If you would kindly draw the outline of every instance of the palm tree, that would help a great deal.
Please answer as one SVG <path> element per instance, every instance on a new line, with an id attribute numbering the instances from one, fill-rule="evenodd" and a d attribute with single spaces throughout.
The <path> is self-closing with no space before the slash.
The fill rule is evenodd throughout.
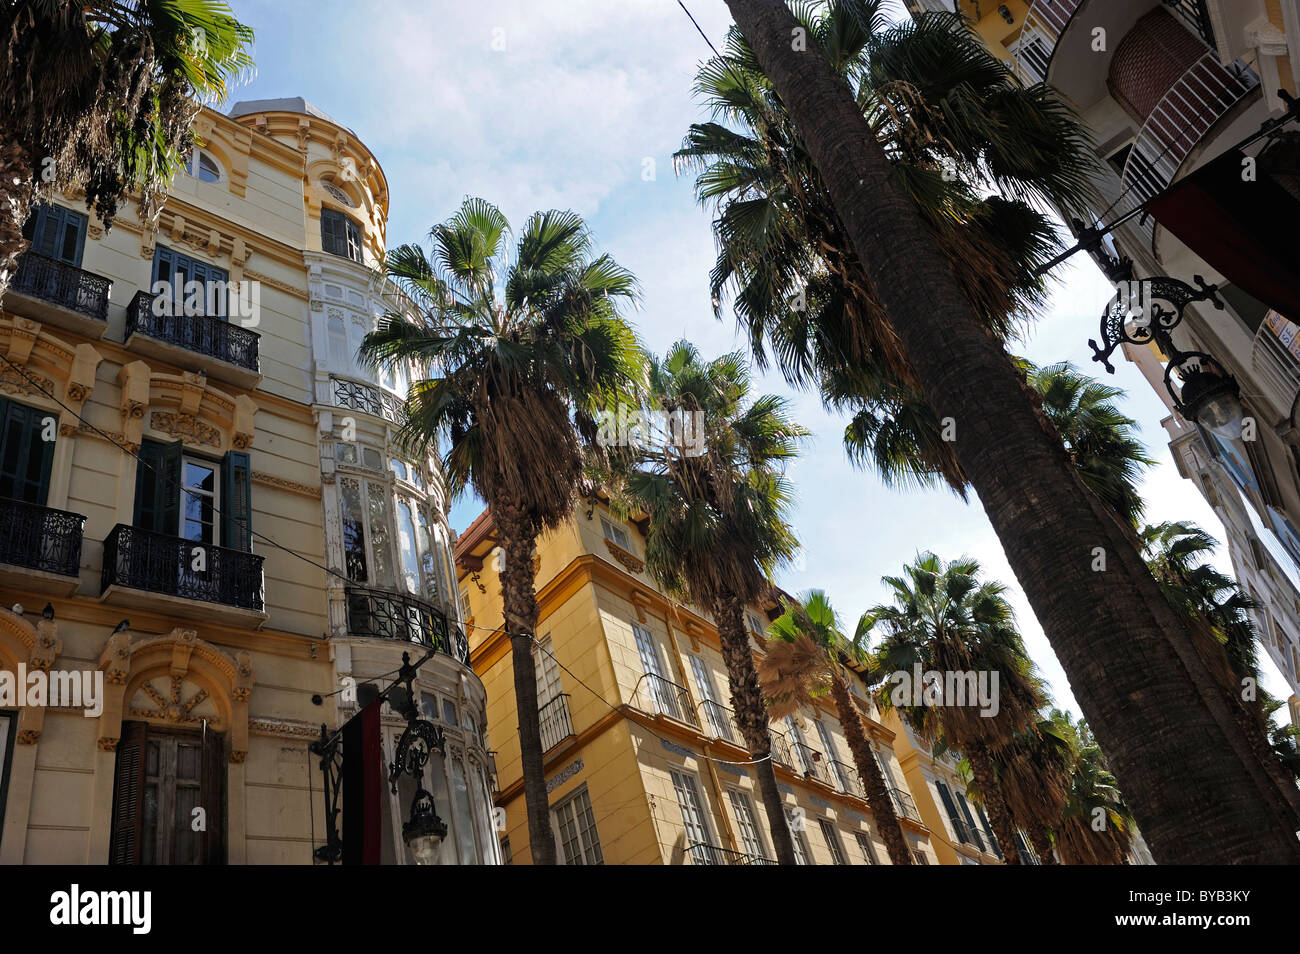
<path id="1" fill-rule="evenodd" d="M 1125 528 L 1094 502 L 1053 431 L 1026 395 L 1023 380 L 964 286 L 849 86 L 782 0 L 726 0 L 762 74 L 788 110 L 862 268 L 937 420 L 952 420 L 956 461 L 979 497 L 1018 578 L 1132 804 L 1159 862 L 1300 863 L 1298 793 L 1266 768 L 1243 737 L 1233 700 L 1219 690 L 1185 620 L 1164 600 Z M 863 0 L 843 0 L 860 12 L 877 9 Z M 801 52 L 791 40 L 805 31 L 810 49 Z M 864 323 L 853 320 L 846 330 L 860 336 Z M 1106 571 L 1096 570 L 1098 549 L 1106 558 Z"/>
<path id="2" fill-rule="evenodd" d="M 912 865 L 912 856 L 879 765 L 864 726 L 861 713 L 848 688 L 843 669 L 853 645 L 842 632 L 839 618 L 823 590 L 811 590 L 798 602 L 786 602 L 784 612 L 768 627 L 766 653 L 758 662 L 758 673 L 772 719 L 795 714 L 803 702 L 830 694 L 879 831 L 894 865 Z"/>
<path id="3" fill-rule="evenodd" d="M 536 212 L 526 221 L 510 255 L 510 226 L 500 211 L 482 199 L 467 198 L 455 214 L 431 230 L 432 255 L 411 244 L 391 251 L 386 268 L 419 311 L 415 318 L 389 313 L 363 343 L 361 356 L 373 366 L 405 366 L 414 378 L 407 401 L 409 417 L 398 438 L 415 447 L 444 446 L 443 469 L 453 498 L 472 488 L 491 510 L 506 561 L 502 576 L 505 623 L 510 635 L 531 854 L 535 864 L 556 863 L 542 758 L 532 646 L 538 615 L 532 568 L 537 536 L 569 518 L 589 452 L 595 445 L 597 408 L 629 392 L 640 372 L 641 354 L 631 329 L 618 313 L 618 304 L 636 296 L 635 278 L 606 254 L 596 254 L 588 227 L 574 212 Z"/>
<path id="4" fill-rule="evenodd" d="M 785 400 L 771 395 L 751 396 L 748 368 L 739 352 L 706 361 L 684 340 L 648 365 L 649 405 L 657 410 L 700 414 L 704 430 L 698 453 L 670 443 L 634 448 L 624 470 L 608 479 L 621 506 L 647 514 L 646 567 L 666 591 L 694 602 L 711 614 L 717 625 L 737 726 L 751 754 L 779 863 L 797 863 L 772 765 L 769 720 L 744 623 L 744 608 L 771 591 L 770 575 L 797 551 L 797 543 L 787 522 L 792 493 L 783 471 L 807 432 L 791 420 Z"/>
<path id="5" fill-rule="evenodd" d="M 1073 759 L 1069 745 L 1049 719 L 1041 717 L 1032 727 L 1017 733 L 1010 742 L 995 751 L 993 761 L 998 787 L 1011 815 L 1028 837 L 1042 864 L 1049 865 L 1057 863 L 1053 848 L 1054 835 L 1069 797 Z M 1046 686 L 1040 686 L 1042 698 L 1047 698 Z"/>
<path id="6" fill-rule="evenodd" d="M 54 192 L 83 187 L 87 204 L 109 228 L 124 194 L 138 190 L 143 220 L 156 214 L 159 198 L 193 145 L 191 126 L 202 99 L 224 99 L 228 83 L 251 70 L 252 30 L 237 20 L 221 0 L 86 0 L 12 0 L 0 7 L 0 208 L 0 296 L 7 286 L 16 257 L 28 246 L 21 231 L 35 204 Z"/>
<path id="7" fill-rule="evenodd" d="M 1060 819 L 1054 829 L 1056 848 L 1065 864 L 1124 864 L 1129 853 L 1134 830 L 1133 818 L 1101 751 L 1085 721 L 1072 722 L 1068 714 L 1054 708 L 1048 716 L 1055 734 L 1067 742 L 1072 759 L 1070 791 Z"/>
<path id="8" fill-rule="evenodd" d="M 922 740 L 959 749 L 969 762 L 1008 864 L 1020 864 L 1014 838 L 1016 824 L 997 781 L 996 754 L 1016 739 L 1018 734 L 1033 729 L 1044 701 L 1040 682 L 1024 647 L 1002 584 L 979 579 L 980 564 L 966 557 L 946 563 L 933 553 L 923 553 L 904 569 L 904 574 L 881 579 L 892 592 L 892 603 L 878 605 L 864 612 L 855 634 L 855 644 L 864 648 L 874 632 L 882 637 L 872 654 L 870 680 L 880 684 L 874 698 L 882 710 L 896 709 Z M 946 688 L 936 697 L 912 688 L 917 665 L 922 673 L 938 672 L 942 678 L 962 673 L 988 679 L 998 708 L 991 714 L 973 699 L 954 697 Z"/>

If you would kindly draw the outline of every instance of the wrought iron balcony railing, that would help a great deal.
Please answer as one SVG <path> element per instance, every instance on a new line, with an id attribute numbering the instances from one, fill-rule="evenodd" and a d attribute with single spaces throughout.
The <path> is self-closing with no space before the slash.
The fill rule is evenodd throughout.
<path id="1" fill-rule="evenodd" d="M 102 591 L 114 586 L 146 591 L 260 612 L 264 611 L 263 557 L 247 552 L 201 543 L 119 523 L 104 541 Z"/>
<path id="2" fill-rule="evenodd" d="M 406 423 L 407 417 L 405 403 L 394 395 L 377 386 L 330 375 L 335 405 L 382 418 L 400 426 Z"/>
<path id="3" fill-rule="evenodd" d="M 643 675 L 634 688 L 632 696 L 634 706 L 644 711 L 658 713 L 678 721 L 698 726 L 696 715 L 690 701 L 689 694 L 685 688 L 656 674 L 648 673 Z"/>
<path id="4" fill-rule="evenodd" d="M 729 865 L 774 865 L 775 862 L 764 857 L 704 843 L 692 843 L 687 847 L 693 864 L 718 866 Z"/>
<path id="5" fill-rule="evenodd" d="M 569 694 L 562 693 L 557 695 L 539 707 L 539 721 L 540 735 L 544 752 L 548 751 L 574 735 L 569 708 Z"/>
<path id="6" fill-rule="evenodd" d="M 839 790 L 861 798 L 865 797 L 864 789 L 855 768 L 839 760 L 831 760 L 830 764 L 831 774 Z"/>
<path id="7" fill-rule="evenodd" d="M 921 818 L 911 794 L 892 787 L 889 792 L 897 811 L 900 815 L 921 824 Z"/>
<path id="8" fill-rule="evenodd" d="M 803 742 L 797 742 L 792 744 L 798 757 L 799 766 L 807 776 L 829 784 L 824 757 L 822 753 Z"/>
<path id="9" fill-rule="evenodd" d="M 38 299 L 100 321 L 107 321 L 109 295 L 112 283 L 110 279 L 29 251 L 20 256 L 16 273 L 9 286 L 9 291 Z"/>
<path id="10" fill-rule="evenodd" d="M 778 730 L 770 730 L 771 738 L 771 752 L 774 762 L 792 771 L 796 768 L 791 746 L 785 735 Z"/>
<path id="11" fill-rule="evenodd" d="M 0 563 L 71 577 L 79 576 L 85 516 L 7 498 L 0 498 Z"/>
<path id="12" fill-rule="evenodd" d="M 444 653 L 467 665 L 469 661 L 469 647 L 467 638 L 459 626 L 436 607 L 411 595 L 348 585 L 345 589 L 348 626 L 350 635 L 390 639 L 417 643 Z"/>
<path id="13" fill-rule="evenodd" d="M 136 293 L 127 310 L 126 335 L 139 334 L 259 374 L 259 334 L 220 316 L 175 314 L 173 303 L 167 303 L 172 314 L 159 314 L 154 305 L 157 297 L 146 291 Z"/>
<path id="14" fill-rule="evenodd" d="M 703 727 L 708 729 L 714 737 L 721 740 L 739 744 L 740 736 L 739 729 L 735 722 L 734 712 L 729 708 L 711 700 L 705 700 L 699 705 L 704 714 Z"/>

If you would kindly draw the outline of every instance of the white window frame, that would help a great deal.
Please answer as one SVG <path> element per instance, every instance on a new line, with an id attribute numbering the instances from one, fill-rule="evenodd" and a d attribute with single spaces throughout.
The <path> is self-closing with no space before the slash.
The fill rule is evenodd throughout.
<path id="1" fill-rule="evenodd" d="M 832 820 L 818 817 L 817 822 L 821 833 L 825 842 L 833 864 L 843 866 L 849 864 L 844 844 L 839 835 L 839 828 Z"/>
<path id="2" fill-rule="evenodd" d="M 180 486 L 177 490 L 179 497 L 179 511 L 177 525 L 175 532 L 178 537 L 189 540 L 185 535 L 186 513 L 185 503 L 187 495 L 211 500 L 212 510 L 211 539 L 189 541 L 197 545 L 216 546 L 226 545 L 226 541 L 220 540 L 221 522 L 221 505 L 220 494 L 223 477 L 221 462 L 183 454 L 181 462 L 181 475 Z M 191 464 L 213 472 L 213 488 L 211 492 L 190 488 L 186 480 L 186 467 Z"/>
<path id="3" fill-rule="evenodd" d="M 753 801 L 747 793 L 738 788 L 730 787 L 727 790 L 728 797 L 741 839 L 742 844 L 746 853 L 765 859 L 770 860 L 754 806 Z M 748 832 L 752 830 L 752 838 Z"/>
<path id="4" fill-rule="evenodd" d="M 871 865 L 875 865 L 879 864 L 874 844 L 869 833 L 861 831 L 857 831 L 853 833 L 859 849 L 863 857 L 865 864 Z"/>
<path id="5" fill-rule="evenodd" d="M 620 523 L 602 515 L 601 520 L 603 536 L 607 540 L 614 543 L 625 551 L 633 552 L 629 533 Z"/>
<path id="6" fill-rule="evenodd" d="M 183 168 L 184 173 L 197 181 L 209 184 L 220 184 L 225 178 L 224 170 L 222 165 L 215 155 L 195 146 L 192 151 L 189 159 Z M 216 169 L 216 179 L 211 180 L 205 179 L 200 175 L 201 157 L 206 157 Z"/>
<path id="7" fill-rule="evenodd" d="M 585 782 L 551 807 L 550 815 L 557 850 L 566 865 L 604 865 L 603 851 L 593 808 Z M 571 858 L 568 853 L 563 833 L 562 813 L 566 809 L 571 812 L 577 836 L 579 855 Z M 591 816 L 590 831 L 594 840 L 589 844 L 585 843 L 586 829 L 577 827 L 580 823 L 579 811 L 573 806 L 581 800 L 584 804 L 586 812 Z M 592 860 L 593 850 L 595 858 Z"/>
<path id="8" fill-rule="evenodd" d="M 716 844 L 710 816 L 711 812 L 701 792 L 702 787 L 696 774 L 683 768 L 670 768 L 670 775 L 682 820 L 687 849 L 693 843 L 712 846 Z M 697 818 L 694 826 L 688 816 L 688 807 Z M 692 827 L 697 829 L 700 836 L 698 840 L 692 838 Z M 692 804 L 688 806 L 682 803 L 684 793 Z"/>

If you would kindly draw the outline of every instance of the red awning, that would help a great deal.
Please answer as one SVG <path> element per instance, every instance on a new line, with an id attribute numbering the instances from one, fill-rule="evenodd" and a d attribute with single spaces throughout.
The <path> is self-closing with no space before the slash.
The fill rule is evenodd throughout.
<path id="1" fill-rule="evenodd" d="M 1300 325 L 1300 202 L 1261 170 L 1254 181 L 1243 181 L 1243 152 L 1234 148 L 1175 184 L 1168 192 L 1148 202 L 1146 208 L 1158 222 L 1226 278 L 1231 283 L 1294 322 Z"/>

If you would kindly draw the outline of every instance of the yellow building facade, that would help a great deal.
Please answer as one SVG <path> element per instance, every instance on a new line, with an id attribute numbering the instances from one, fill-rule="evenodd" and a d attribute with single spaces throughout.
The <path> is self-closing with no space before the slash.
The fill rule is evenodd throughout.
<path id="1" fill-rule="evenodd" d="M 375 270 L 384 250 L 389 191 L 380 164 L 353 132 L 301 99 L 238 103 L 228 116 L 205 108 L 195 124 L 201 144 L 174 182 L 157 223 L 143 222 L 131 201 L 107 231 L 76 195 L 53 196 L 28 223 L 32 246 L 8 287 L 0 322 L 0 863 L 310 863 L 325 834 L 321 772 L 307 745 L 355 712 L 354 686 L 397 669 L 404 651 L 439 650 L 419 674 L 422 710 L 446 729 L 448 748 L 431 766 L 437 809 L 449 826 L 444 863 L 495 863 L 481 685 L 468 665 L 468 647 L 458 621 L 443 486 L 435 461 L 403 458 L 392 448 L 406 383 L 391 375 L 379 381 L 355 365 L 355 347 L 392 300 Z M 393 803 L 384 860 L 406 862 L 399 833 L 405 807 Z M 387 758 L 404 722 L 386 710 L 383 731 Z M 47 699 L 28 690 L 47 684 Z"/>
<path id="2" fill-rule="evenodd" d="M 667 598 L 644 570 L 644 537 L 636 524 L 622 521 L 597 501 L 581 504 L 573 519 L 539 541 L 535 578 L 540 610 L 535 658 L 547 787 L 560 861 L 573 864 L 762 864 L 774 858 L 766 812 L 730 709 L 728 683 L 715 625 L 702 611 Z M 842 730 L 831 707 L 819 704 L 773 726 L 775 770 L 801 861 L 810 864 L 889 864 L 888 856 L 868 807 Z M 509 639 L 503 633 L 500 558 L 490 512 L 485 512 L 458 538 L 455 551 L 473 664 L 487 690 L 488 735 L 495 754 L 497 805 L 504 810 L 502 853 L 514 863 L 530 863 Z M 866 725 L 916 860 L 929 865 L 941 860 L 912 798 L 894 748 L 895 732 L 873 716 Z M 773 603 L 746 611 L 756 654 L 761 652 L 759 636 L 780 607 Z M 852 690 L 866 703 L 860 685 Z"/>

